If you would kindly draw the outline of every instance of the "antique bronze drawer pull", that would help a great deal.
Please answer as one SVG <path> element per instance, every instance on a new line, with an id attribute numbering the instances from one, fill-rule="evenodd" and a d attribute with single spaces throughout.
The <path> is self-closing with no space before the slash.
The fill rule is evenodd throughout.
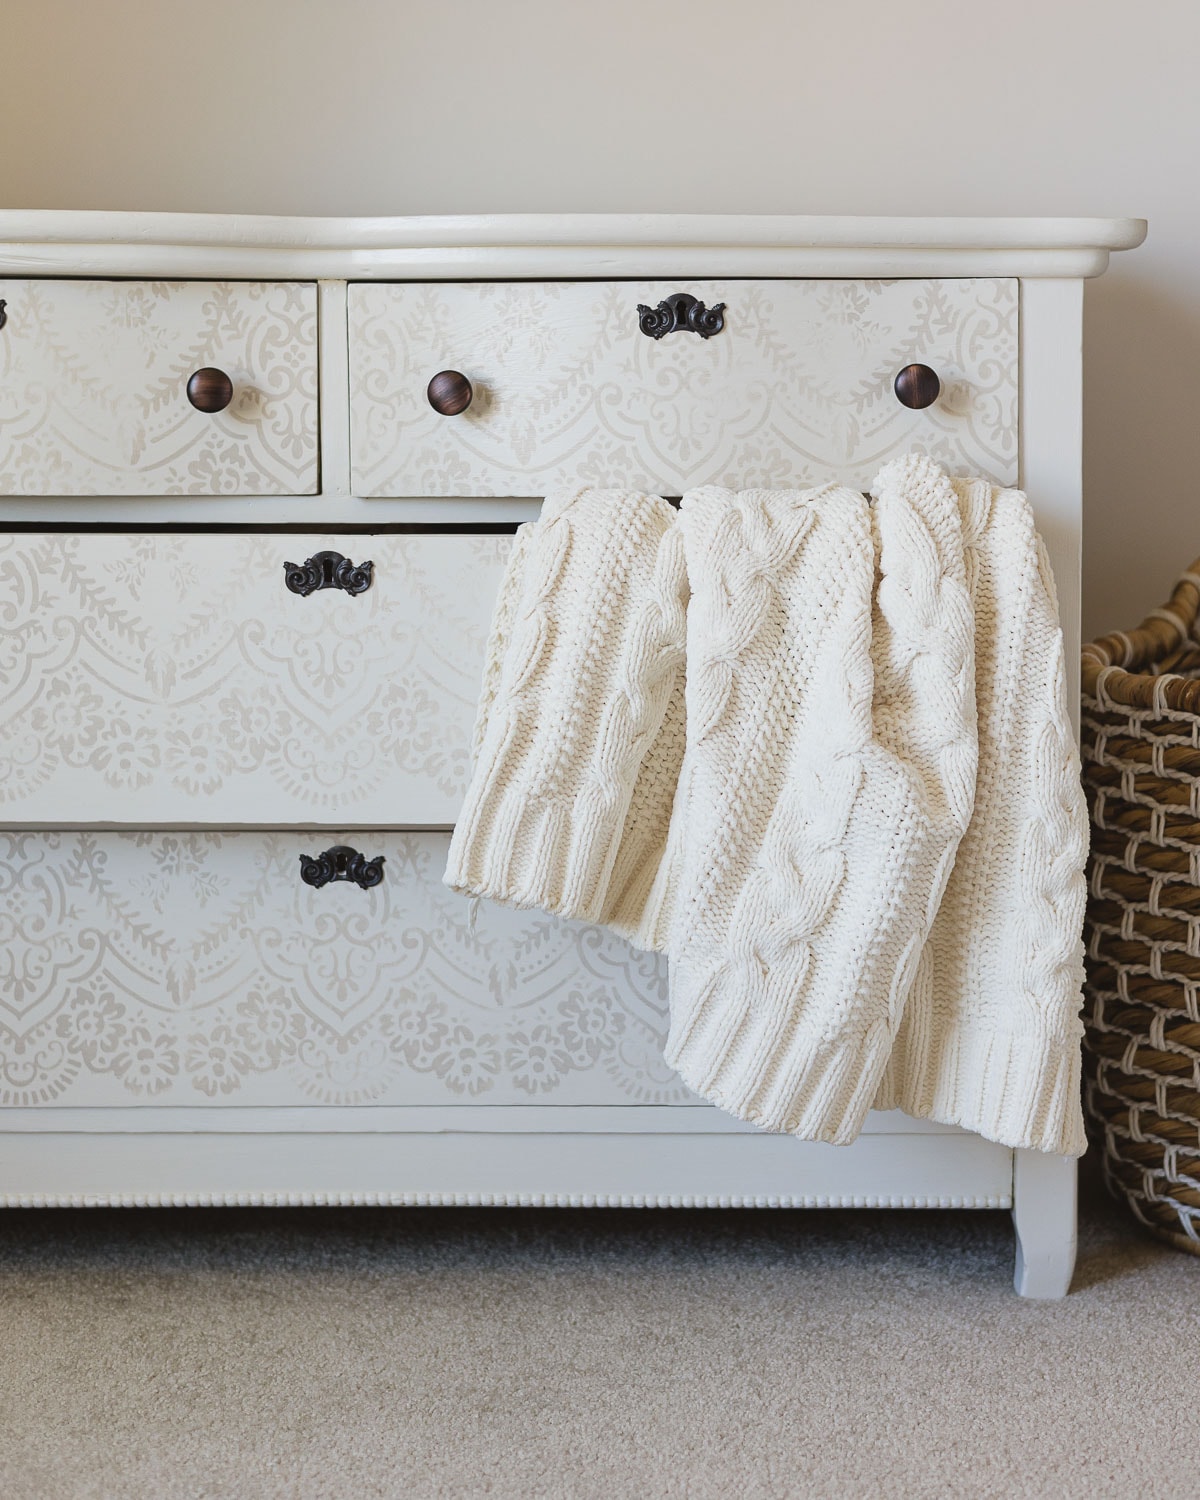
<path id="1" fill-rule="evenodd" d="M 285 583 L 290 591 L 303 597 L 320 590 L 332 588 L 342 590 L 353 596 L 365 592 L 371 585 L 373 578 L 373 562 L 369 560 L 356 565 L 338 551 L 327 550 L 314 554 L 302 564 L 284 561 Z"/>
<path id="2" fill-rule="evenodd" d="M 301 878 L 306 884 L 318 888 L 335 881 L 349 881 L 366 890 L 382 884 L 385 856 L 379 855 L 369 859 L 350 846 L 334 846 L 316 856 L 300 854 Z"/>
<path id="3" fill-rule="evenodd" d="M 727 304 L 719 303 L 710 308 L 687 292 L 676 292 L 661 301 L 655 309 L 638 303 L 639 325 L 642 333 L 657 340 L 674 331 L 691 331 L 706 339 L 722 331 L 724 327 L 723 313 Z"/>

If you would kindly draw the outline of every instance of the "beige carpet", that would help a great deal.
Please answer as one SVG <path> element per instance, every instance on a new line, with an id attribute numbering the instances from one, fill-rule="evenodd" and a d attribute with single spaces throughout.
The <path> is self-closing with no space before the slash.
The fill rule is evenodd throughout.
<path id="1" fill-rule="evenodd" d="M 1062 1304 L 1024 1304 L 1010 1290 L 1012 1243 L 1006 1215 L 935 1213 L 364 1211 L 15 1212 L 0 1217 L 0 1495 L 5 1500 L 166 1500 L 217 1497 L 655 1497 L 1165 1497 L 1200 1496 L 1200 1450 L 1194 1419 L 1200 1384 L 1200 1263 L 1141 1237 L 1093 1190 L 1086 1195 L 1080 1267 L 1073 1295 Z"/>

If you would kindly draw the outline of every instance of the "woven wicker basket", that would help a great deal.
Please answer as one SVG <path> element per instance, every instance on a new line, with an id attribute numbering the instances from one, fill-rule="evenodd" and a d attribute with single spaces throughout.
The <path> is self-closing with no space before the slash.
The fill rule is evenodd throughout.
<path id="1" fill-rule="evenodd" d="M 1200 558 L 1180 579 L 1168 604 L 1150 615 L 1136 631 L 1106 636 L 1083 649 L 1082 755 L 1093 828 L 1087 927 L 1085 1097 L 1090 1130 L 1101 1143 L 1108 1186 L 1151 1231 L 1179 1247 L 1200 1255 L 1200 642 L 1195 633 L 1200 604 Z"/>

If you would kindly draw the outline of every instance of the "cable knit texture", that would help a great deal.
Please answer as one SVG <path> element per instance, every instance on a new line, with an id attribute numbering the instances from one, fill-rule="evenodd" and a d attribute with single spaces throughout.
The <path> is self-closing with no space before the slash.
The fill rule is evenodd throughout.
<path id="1" fill-rule="evenodd" d="M 979 713 L 979 766 L 974 809 L 928 941 L 877 1105 L 968 1128 L 1006 1144 L 1076 1156 L 1085 1149 L 1080 1098 L 1082 944 L 1088 823 L 1066 693 L 1064 645 L 1052 575 L 1025 495 L 981 480 L 952 480 L 960 510 L 976 640 L 976 695 Z M 891 465 L 876 480 L 880 503 L 904 477 Z"/>
<path id="2" fill-rule="evenodd" d="M 672 980 L 668 1060 L 700 1095 L 765 1128 L 838 1144 L 854 1139 L 871 1103 L 969 1127 L 1006 1144 L 1074 1154 L 1083 1147 L 1077 1081 L 1086 823 L 1065 699 L 1062 643 L 1051 579 L 1024 496 L 977 481 L 950 480 L 928 459 L 913 455 L 883 469 L 868 500 L 836 485 L 806 492 L 699 490 L 686 494 L 678 517 L 657 497 L 587 490 L 548 498 L 538 523 L 520 530 L 496 607 L 477 724 L 475 773 L 453 838 L 446 879 L 455 889 L 609 924 L 641 946 L 667 952 Z"/>
<path id="3" fill-rule="evenodd" d="M 807 493 L 701 490 L 685 496 L 681 517 L 691 594 L 687 622 L 687 741 L 671 858 L 679 860 L 678 890 L 664 929 L 671 973 L 671 1024 L 666 1057 L 693 1088 L 722 1107 L 769 1129 L 842 1144 L 857 1135 L 880 1081 L 915 966 L 971 806 L 975 768 L 972 633 L 955 496 L 942 479 L 897 497 L 874 517 L 882 575 L 876 590 L 872 514 L 862 494 L 834 487 Z"/>
<path id="4" fill-rule="evenodd" d="M 495 607 L 474 737 L 474 774 L 450 844 L 446 884 L 463 892 L 609 925 L 631 935 L 662 853 L 683 745 L 681 712 L 664 728 L 668 706 L 682 695 L 685 589 L 681 542 L 672 508 L 663 499 L 635 493 L 585 489 L 548 496 L 536 523 L 519 528 Z"/>

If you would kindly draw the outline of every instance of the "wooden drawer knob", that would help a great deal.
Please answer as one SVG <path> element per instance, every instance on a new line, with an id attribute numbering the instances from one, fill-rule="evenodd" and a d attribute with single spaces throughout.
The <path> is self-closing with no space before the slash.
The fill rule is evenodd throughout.
<path id="1" fill-rule="evenodd" d="M 929 407 L 937 400 L 941 389 L 940 381 L 935 371 L 926 365 L 917 363 L 906 366 L 897 375 L 894 384 L 895 393 L 899 401 L 906 407 L 919 410 Z"/>
<path id="2" fill-rule="evenodd" d="M 229 376 L 222 370 L 212 367 L 204 367 L 194 372 L 188 380 L 186 388 L 187 399 L 196 410 L 209 414 L 222 411 L 230 404 L 233 394 L 233 384 Z"/>
<path id="3" fill-rule="evenodd" d="M 468 378 L 459 371 L 445 370 L 435 374 L 430 381 L 427 390 L 428 399 L 432 408 L 441 415 L 452 416 L 460 414 L 470 406 L 473 395 L 473 388 Z"/>

